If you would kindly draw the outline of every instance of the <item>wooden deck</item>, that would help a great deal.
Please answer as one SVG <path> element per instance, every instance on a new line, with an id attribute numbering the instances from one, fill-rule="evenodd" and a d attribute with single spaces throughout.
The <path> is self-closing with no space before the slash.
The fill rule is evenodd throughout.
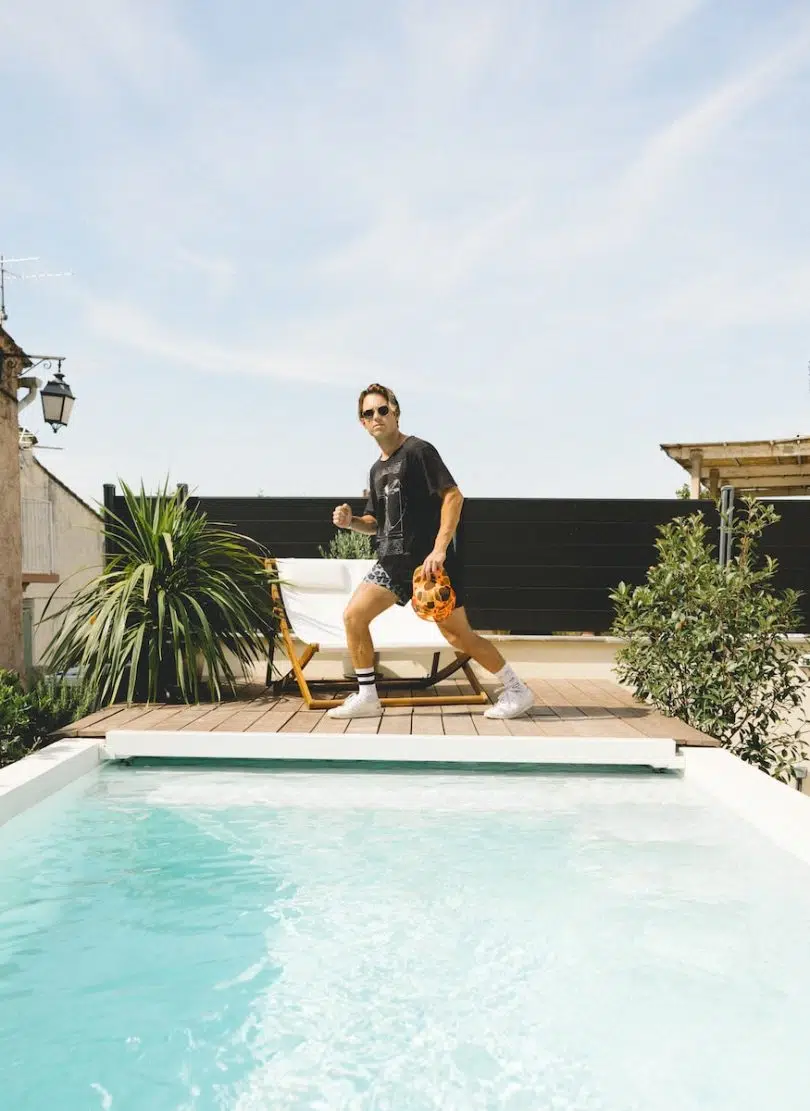
<path id="1" fill-rule="evenodd" d="M 118 705 L 88 716 L 60 731 L 66 737 L 103 738 L 113 729 L 212 732 L 368 733 L 410 735 L 500 735 L 545 737 L 670 738 L 685 746 L 716 747 L 717 741 L 677 720 L 667 717 L 635 701 L 629 692 L 614 682 L 576 679 L 528 680 L 537 697 L 537 705 L 527 716 L 509 721 L 488 720 L 478 706 L 386 708 L 381 719 L 333 720 L 322 711 L 307 710 L 299 696 L 274 697 L 264 688 L 249 690 L 237 701 L 191 705 Z M 469 689 L 463 682 L 449 681 L 440 686 L 442 693 L 457 694 Z"/>

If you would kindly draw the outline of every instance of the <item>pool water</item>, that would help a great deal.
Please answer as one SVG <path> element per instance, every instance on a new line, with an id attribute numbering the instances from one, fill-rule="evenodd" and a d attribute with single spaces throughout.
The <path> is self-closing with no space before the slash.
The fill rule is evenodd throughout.
<path id="1" fill-rule="evenodd" d="M 805 955 L 810 928 L 810 871 L 675 777 L 654 775 L 274 773 L 262 770 L 107 768 L 0 828 L 0 1107 L 13 1111 L 281 1111 L 287 1109 L 582 1111 L 798 1111 L 808 1105 L 805 1057 L 810 1001 Z"/>

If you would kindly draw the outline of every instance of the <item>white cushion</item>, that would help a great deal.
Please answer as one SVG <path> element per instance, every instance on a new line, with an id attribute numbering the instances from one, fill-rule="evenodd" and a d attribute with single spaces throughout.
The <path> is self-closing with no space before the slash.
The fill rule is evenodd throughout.
<path id="1" fill-rule="evenodd" d="M 374 560 L 278 559 L 277 563 L 282 598 L 292 632 L 301 642 L 318 645 L 323 649 L 346 649 L 343 613 L 354 590 L 373 564 Z M 376 650 L 391 657 L 393 651 L 404 649 L 448 649 L 449 645 L 434 623 L 419 619 L 410 605 L 394 606 L 372 621 L 371 630 Z"/>
<path id="2" fill-rule="evenodd" d="M 277 559 L 277 566 L 280 579 L 298 591 L 314 591 L 320 593 L 335 593 L 346 594 L 351 592 L 352 586 L 347 564 L 352 561 L 320 558 L 318 559 Z"/>

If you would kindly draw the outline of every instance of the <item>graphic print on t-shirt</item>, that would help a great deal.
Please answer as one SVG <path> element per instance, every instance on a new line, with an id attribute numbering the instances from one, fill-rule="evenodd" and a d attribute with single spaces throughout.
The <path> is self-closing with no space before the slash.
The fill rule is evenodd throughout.
<path id="1" fill-rule="evenodd" d="M 397 461 L 382 477 L 382 486 L 379 497 L 383 510 L 382 518 L 383 522 L 381 544 L 387 554 L 402 554 L 404 550 L 404 507 L 402 486 L 399 474 L 402 465 Z"/>

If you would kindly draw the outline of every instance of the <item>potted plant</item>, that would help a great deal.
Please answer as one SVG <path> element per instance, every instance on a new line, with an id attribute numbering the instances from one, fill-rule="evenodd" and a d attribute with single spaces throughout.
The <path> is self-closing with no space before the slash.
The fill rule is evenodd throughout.
<path id="1" fill-rule="evenodd" d="M 208 521 L 207 515 L 191 503 L 184 487 L 170 493 L 167 484 L 154 496 L 122 486 L 127 512 L 120 517 L 107 507 L 102 512 L 112 554 L 102 572 L 53 615 L 63 620 L 46 651 L 46 666 L 60 674 L 77 667 L 99 706 L 119 701 L 199 701 L 201 694 L 216 699 L 235 692 L 238 674 L 267 655 L 267 639 L 273 636 L 274 620 L 268 573 L 254 541 Z"/>

